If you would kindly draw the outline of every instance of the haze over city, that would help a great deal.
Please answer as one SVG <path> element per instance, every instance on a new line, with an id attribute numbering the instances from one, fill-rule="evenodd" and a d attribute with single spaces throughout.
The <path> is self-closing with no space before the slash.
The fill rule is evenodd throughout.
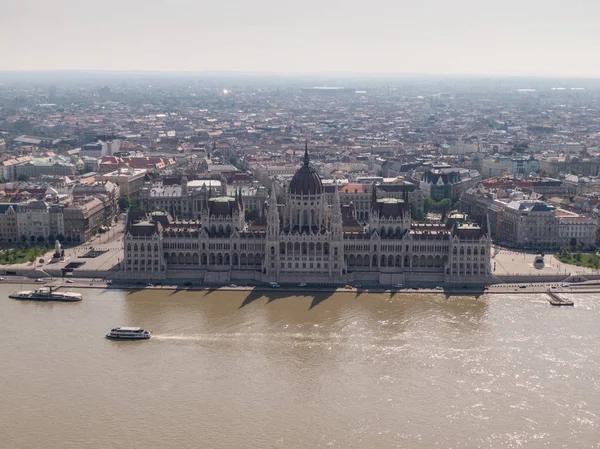
<path id="1" fill-rule="evenodd" d="M 472 74 L 587 77 L 600 76 L 600 63 L 593 56 L 600 40 L 594 21 L 600 14 L 600 6 L 594 2 L 570 2 L 567 8 L 563 2 L 519 1 L 492 2 L 431 0 L 420 2 L 378 0 L 374 1 L 320 2 L 310 0 L 294 6 L 272 0 L 211 2 L 140 0 L 94 2 L 26 0 L 4 4 L 2 26 L 0 30 L 1 70 L 149 70 L 184 71 L 317 72 Z"/>
<path id="2" fill-rule="evenodd" d="M 439 0 L 307 1 L 76 0 L 6 0 L 0 10 L 0 387 L 0 449 L 210 448 L 214 449 L 471 448 L 597 448 L 600 410 L 600 86 L 598 2 Z"/>

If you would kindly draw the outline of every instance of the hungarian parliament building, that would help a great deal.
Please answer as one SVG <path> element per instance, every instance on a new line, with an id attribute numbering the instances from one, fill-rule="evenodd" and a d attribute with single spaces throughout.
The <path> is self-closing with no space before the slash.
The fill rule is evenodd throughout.
<path id="1" fill-rule="evenodd" d="M 194 210 L 198 211 L 196 219 L 179 219 L 167 211 L 132 211 L 128 213 L 124 243 L 124 257 L 121 275 L 129 279 L 161 281 L 165 280 L 220 284 L 235 282 L 253 284 L 264 282 L 330 285 L 340 284 L 394 286 L 405 285 L 486 284 L 491 278 L 490 259 L 491 239 L 487 217 L 470 217 L 464 214 L 452 213 L 437 221 L 413 222 L 407 198 L 377 198 L 377 190 L 373 187 L 368 222 L 359 222 L 353 203 L 343 205 L 337 188 L 329 201 L 319 175 L 310 165 L 307 150 L 302 165 L 292 178 L 286 190 L 284 204 L 278 204 L 274 193 L 269 196 L 258 219 L 246 223 L 241 190 L 233 196 L 224 196 L 205 189 L 194 197 Z"/>

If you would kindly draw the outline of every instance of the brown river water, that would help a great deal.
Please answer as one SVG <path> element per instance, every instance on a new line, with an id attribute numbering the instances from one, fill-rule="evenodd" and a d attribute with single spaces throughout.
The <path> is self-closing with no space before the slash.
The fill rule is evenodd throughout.
<path id="1" fill-rule="evenodd" d="M 20 286 L 0 285 L 0 449 L 216 448 L 600 448 L 600 295 L 574 296 L 575 308 L 551 307 L 542 295 L 493 295 L 478 297 L 446 297 L 442 295 L 328 293 L 293 296 L 289 293 L 81 290 L 85 299 L 79 303 L 42 303 L 11 300 L 6 295 Z M 117 342 L 103 338 L 112 326 L 140 326 L 153 332 L 151 341 Z"/>

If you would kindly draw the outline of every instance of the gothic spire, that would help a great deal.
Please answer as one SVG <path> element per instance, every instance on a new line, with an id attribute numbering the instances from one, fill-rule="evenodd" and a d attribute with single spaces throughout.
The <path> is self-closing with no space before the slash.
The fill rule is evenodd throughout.
<path id="1" fill-rule="evenodd" d="M 304 167 L 308 167 L 309 165 L 308 145 L 308 141 L 306 138 L 305 143 L 305 150 L 304 159 L 303 163 Z"/>
<path id="2" fill-rule="evenodd" d="M 376 205 L 377 201 L 376 186 L 375 182 L 373 182 L 372 187 L 373 191 L 372 189 L 371 205 L 371 209 L 374 209 Z"/>

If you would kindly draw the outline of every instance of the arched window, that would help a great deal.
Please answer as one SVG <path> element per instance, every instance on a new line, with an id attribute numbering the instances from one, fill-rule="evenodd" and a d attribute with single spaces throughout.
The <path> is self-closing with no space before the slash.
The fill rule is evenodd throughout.
<path id="1" fill-rule="evenodd" d="M 329 245 L 326 241 L 323 245 L 323 251 L 324 255 L 329 255 Z"/>
<path id="2" fill-rule="evenodd" d="M 460 255 L 464 255 L 464 249 L 462 246 L 460 249 Z"/>
<path id="3" fill-rule="evenodd" d="M 307 244 L 306 242 L 302 242 L 301 246 L 302 248 L 302 255 L 306 255 L 307 253 Z"/>
<path id="4" fill-rule="evenodd" d="M 284 242 L 280 242 L 280 246 L 279 244 L 280 250 L 280 254 L 285 254 L 285 244 Z"/>
<path id="5" fill-rule="evenodd" d="M 270 249 L 270 253 L 273 257 L 275 254 L 275 247 L 273 246 L 272 245 Z"/>

